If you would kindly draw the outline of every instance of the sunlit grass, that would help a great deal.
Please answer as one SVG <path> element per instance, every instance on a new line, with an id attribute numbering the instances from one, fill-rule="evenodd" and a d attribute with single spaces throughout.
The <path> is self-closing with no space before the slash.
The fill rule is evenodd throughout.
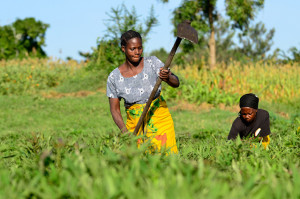
<path id="1" fill-rule="evenodd" d="M 188 65 L 183 68 L 174 65 L 173 71 L 188 81 L 184 83 L 191 85 L 194 90 L 207 90 L 203 93 L 207 95 L 216 95 L 214 96 L 222 95 L 224 99 L 227 95 L 231 95 L 235 98 L 243 94 L 251 92 L 257 94 L 262 101 L 273 102 L 295 103 L 295 100 L 300 100 L 300 67 L 298 63 L 293 64 L 277 65 L 270 63 L 255 63 L 243 64 L 236 62 L 234 62 L 227 66 L 219 64 L 216 69 L 211 71 L 204 67 L 200 68 L 196 65 Z M 181 95 L 190 95 L 181 90 L 180 89 Z M 197 98 L 197 92 L 195 96 L 190 98 Z M 237 101 L 236 99 L 231 101 Z"/>
<path id="2" fill-rule="evenodd" d="M 299 132 L 300 120 L 296 118 L 290 119 L 285 118 L 271 112 L 271 144 L 268 150 L 263 150 L 258 142 L 256 147 L 250 147 L 251 142 L 245 141 L 227 142 L 226 138 L 232 121 L 236 116 L 236 112 L 211 107 L 204 109 L 185 110 L 184 107 L 179 108 L 175 102 L 168 103 L 174 119 L 177 143 L 180 153 L 174 156 L 152 155 L 145 153 L 146 148 L 136 148 L 136 140 L 120 135 L 110 115 L 107 97 L 100 93 L 84 97 L 64 96 L 52 98 L 32 96 L 0 96 L 0 127 L 1 131 L 0 162 L 0 196 L 4 198 L 134 198 L 138 196 L 144 198 L 203 198 L 298 198 L 300 193 L 298 188 L 300 184 L 299 151 L 300 147 Z"/>
<path id="3" fill-rule="evenodd" d="M 212 72 L 194 65 L 188 66 L 184 69 L 175 66 L 173 71 L 181 78 L 181 85 L 178 89 L 168 88 L 164 85 L 163 95 L 167 100 L 174 122 L 179 155 L 146 154 L 146 147 L 136 148 L 136 138 L 121 136 L 110 114 L 108 100 L 105 94 L 106 75 L 98 71 L 87 71 L 84 63 L 54 61 L 33 59 L 29 60 L 1 62 L 0 67 L 0 152 L 0 198 L 163 198 L 300 198 L 300 164 L 299 160 L 300 148 L 300 106 L 296 101 L 299 97 L 299 65 L 272 66 L 261 63 L 247 65 L 233 64 L 227 67 L 220 66 Z M 238 99 L 242 93 L 255 92 L 260 98 L 260 107 L 269 111 L 271 127 L 271 143 L 268 150 L 264 150 L 258 142 L 255 148 L 250 140 L 230 142 L 226 140 L 230 127 L 238 112 Z M 227 107 L 224 104 L 233 106 Z"/>
<path id="4" fill-rule="evenodd" d="M 72 77 L 77 71 L 85 67 L 87 65 L 84 63 L 78 63 L 75 61 L 71 61 L 65 62 L 61 60 L 41 59 L 37 59 L 27 58 L 29 59 L 17 60 L 7 60 L 9 61 L 1 60 L 0 63 L 0 94 L 5 95 L 9 95 L 13 94 L 17 95 L 24 94 L 31 94 L 38 93 L 39 91 L 59 86 L 62 82 L 68 78 Z"/>

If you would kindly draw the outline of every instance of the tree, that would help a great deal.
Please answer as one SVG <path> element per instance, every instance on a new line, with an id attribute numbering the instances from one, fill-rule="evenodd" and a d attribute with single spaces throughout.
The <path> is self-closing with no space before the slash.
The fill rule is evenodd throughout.
<path id="1" fill-rule="evenodd" d="M 300 62 L 300 50 L 295 47 L 291 47 L 289 50 L 289 51 L 292 55 L 292 56 L 291 60 L 295 62 Z"/>
<path id="2" fill-rule="evenodd" d="M 208 31 L 210 36 L 208 44 L 209 46 L 209 58 L 210 68 L 213 69 L 216 63 L 216 52 L 215 31 L 215 27 L 214 23 L 217 19 L 218 15 L 218 11 L 216 9 L 216 4 L 217 0 L 183 0 L 182 4 L 174 12 L 173 23 L 175 27 L 184 20 L 188 20 L 192 21 L 191 25 L 197 30 L 200 37 L 204 35 Z M 232 24 L 232 28 L 236 28 L 243 31 L 247 31 L 250 21 L 254 19 L 256 12 L 263 7 L 264 0 L 225 0 L 226 13 L 229 17 Z M 163 3 L 168 2 L 168 0 L 161 0 Z"/>
<path id="3" fill-rule="evenodd" d="M 230 24 L 229 20 L 226 20 L 224 19 L 220 16 L 218 16 L 218 19 L 215 28 L 215 34 L 216 42 L 215 42 L 216 50 L 218 53 L 216 55 L 216 61 L 221 62 L 228 63 L 233 56 L 234 56 L 234 52 L 236 47 L 236 45 L 233 40 L 234 34 L 235 36 L 235 31 L 231 29 L 227 28 L 231 25 Z"/>
<path id="4" fill-rule="evenodd" d="M 150 54 L 151 56 L 155 56 L 159 58 L 164 64 L 165 62 L 166 61 L 169 54 L 167 52 L 164 48 L 159 48 L 161 49 L 151 51 Z"/>
<path id="5" fill-rule="evenodd" d="M 105 24 L 107 28 L 105 36 L 107 41 L 108 40 L 118 40 L 118 42 L 121 35 L 121 34 L 131 29 L 136 31 L 140 33 L 143 39 L 143 41 L 147 41 L 148 37 L 148 35 L 151 29 L 158 24 L 158 21 L 155 15 L 153 6 L 151 7 L 149 15 L 144 21 L 140 23 L 140 16 L 137 15 L 135 7 L 132 7 L 131 11 L 127 9 L 125 5 L 123 4 L 119 7 L 115 8 L 111 8 L 111 13 L 107 13 L 109 19 L 106 19 L 107 23 Z"/>
<path id="6" fill-rule="evenodd" d="M 17 48 L 18 39 L 19 38 L 15 37 L 13 29 L 9 26 L 3 26 L 5 27 L 0 27 L 0 59 L 6 59 L 18 56 L 19 52 Z"/>
<path id="7" fill-rule="evenodd" d="M 33 18 L 26 18 L 22 20 L 18 18 L 15 22 L 10 25 L 5 25 L 7 26 L 0 27 L 0 59 L 23 58 L 28 56 L 41 57 L 45 57 L 46 55 L 45 51 L 41 48 L 45 45 L 45 35 L 47 28 L 50 26 L 40 21 L 37 21 Z"/>
<path id="8" fill-rule="evenodd" d="M 148 35 L 151 30 L 158 22 L 155 16 L 153 7 L 151 8 L 149 16 L 142 22 L 141 22 L 140 16 L 138 16 L 134 7 L 129 11 L 123 3 L 122 5 L 116 8 L 111 8 L 111 12 L 107 14 L 110 19 L 107 19 L 105 24 L 107 28 L 105 35 L 97 40 L 97 47 L 93 49 L 92 55 L 86 53 L 78 52 L 83 56 L 91 59 L 92 63 L 89 68 L 105 68 L 109 72 L 113 69 L 121 64 L 124 60 L 124 56 L 122 51 L 120 47 L 120 36 L 126 31 L 131 29 L 136 31 L 140 33 L 143 39 L 143 43 L 147 42 Z"/>
<path id="9" fill-rule="evenodd" d="M 292 46 L 294 47 L 289 48 L 287 52 L 292 55 L 291 56 L 291 57 L 288 55 L 282 50 L 279 50 L 278 48 L 278 55 L 283 58 L 281 59 L 279 59 L 279 63 L 286 63 L 284 64 L 288 63 L 292 64 L 296 62 L 299 63 L 300 61 L 300 50 L 296 48 L 298 47 Z"/>
<path id="10" fill-rule="evenodd" d="M 216 54 L 216 61 L 221 62 L 228 63 L 231 59 L 236 53 L 237 45 L 234 43 L 233 38 L 235 34 L 234 30 L 228 28 L 229 24 L 229 20 L 225 19 L 218 15 L 215 27 L 215 47 L 218 54 Z M 176 54 L 175 59 L 176 64 L 183 65 L 187 63 L 197 63 L 198 67 L 201 68 L 205 66 L 205 62 L 209 59 L 210 50 L 207 41 L 209 40 L 210 36 L 209 32 L 205 32 L 198 40 L 198 45 L 195 45 L 190 42 L 183 40 L 181 47 L 181 51 Z"/>
<path id="11" fill-rule="evenodd" d="M 240 43 L 242 44 L 241 48 L 238 49 L 243 55 L 249 58 L 253 61 L 257 61 L 266 58 L 266 53 L 270 50 L 273 43 L 272 40 L 275 32 L 274 28 L 269 31 L 267 31 L 263 23 L 259 22 L 260 23 L 255 24 L 255 26 L 249 28 L 249 29 L 246 33 L 242 34 L 241 32 L 238 36 L 239 36 Z"/>

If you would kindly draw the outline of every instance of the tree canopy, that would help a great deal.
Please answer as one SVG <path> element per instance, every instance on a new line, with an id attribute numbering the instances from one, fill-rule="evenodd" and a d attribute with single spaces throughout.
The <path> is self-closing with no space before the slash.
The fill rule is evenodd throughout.
<path id="1" fill-rule="evenodd" d="M 217 0 L 183 0 L 180 6 L 174 10 L 174 16 L 172 20 L 175 28 L 174 32 L 176 36 L 176 28 L 178 24 L 184 20 L 192 21 L 191 25 L 197 30 L 200 38 L 198 43 L 202 42 L 201 36 L 203 37 L 209 32 L 209 40 L 208 44 L 209 48 L 209 59 L 210 67 L 214 68 L 216 61 L 216 53 L 215 26 L 215 22 L 217 22 L 219 14 L 216 5 Z M 254 19 L 255 16 L 259 9 L 263 8 L 264 0 L 225 0 L 226 11 L 226 15 L 229 16 L 231 28 L 238 29 L 245 32 L 248 30 L 250 21 Z M 192 51 L 195 49 L 191 47 L 183 49 L 186 50 Z M 160 0 L 165 3 L 169 0 Z"/>
<path id="2" fill-rule="evenodd" d="M 249 30 L 244 34 L 240 34 L 238 35 L 240 42 L 242 45 L 239 51 L 245 56 L 252 58 L 253 61 L 256 61 L 264 59 L 266 57 L 266 53 L 270 50 L 272 43 L 273 45 L 272 39 L 274 35 L 275 31 L 275 29 L 274 28 L 269 31 L 267 31 L 263 23 L 260 22 L 249 28 Z"/>
<path id="3" fill-rule="evenodd" d="M 107 13 L 108 18 L 105 24 L 107 28 L 105 35 L 97 40 L 97 47 L 93 49 L 93 54 L 78 52 L 83 56 L 92 60 L 93 64 L 90 65 L 90 68 L 94 68 L 105 67 L 109 71 L 120 65 L 124 60 L 124 56 L 121 50 L 120 45 L 120 38 L 123 33 L 131 29 L 136 31 L 140 33 L 143 39 L 143 43 L 147 42 L 148 35 L 152 28 L 157 25 L 158 21 L 155 15 L 153 7 L 151 9 L 149 14 L 146 19 L 142 20 L 140 16 L 138 16 L 134 7 L 129 11 L 123 3 L 122 5 L 115 8 L 111 8 L 110 13 Z"/>
<path id="4" fill-rule="evenodd" d="M 23 58 L 28 56 L 41 57 L 45 57 L 46 55 L 45 51 L 41 48 L 45 45 L 45 35 L 46 31 L 50 24 L 46 24 L 40 21 L 37 21 L 33 18 L 26 18 L 24 19 L 18 19 L 13 23 L 9 25 L 0 26 L 0 59 Z"/>

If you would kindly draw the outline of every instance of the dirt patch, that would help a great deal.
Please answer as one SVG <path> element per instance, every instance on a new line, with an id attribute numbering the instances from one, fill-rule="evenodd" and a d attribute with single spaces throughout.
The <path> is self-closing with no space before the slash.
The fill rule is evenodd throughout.
<path id="1" fill-rule="evenodd" d="M 53 91 L 52 91 L 48 93 L 42 93 L 43 97 L 48 98 L 55 98 L 72 97 L 87 97 L 87 96 L 96 94 L 96 92 L 92 91 L 82 91 L 67 93 L 60 93 Z"/>
<path id="2" fill-rule="evenodd" d="M 206 103 L 207 102 L 202 103 L 199 105 L 187 102 L 188 101 L 179 101 L 176 105 L 172 106 L 169 107 L 170 110 L 175 111 L 185 110 L 189 111 L 200 112 L 206 112 L 212 110 L 210 109 L 218 108 L 222 110 L 238 113 L 240 110 L 239 106 L 227 106 L 224 104 L 219 104 L 216 108 L 214 105 Z M 104 88 L 100 88 L 96 90 L 98 91 L 86 91 L 84 90 L 76 92 L 66 93 L 61 93 L 54 91 L 43 93 L 42 96 L 46 98 L 53 98 L 74 97 L 85 97 L 99 93 L 105 94 L 106 93 L 106 89 Z M 279 113 L 280 115 L 284 117 L 288 117 L 288 115 L 289 114 L 281 112 L 283 113 Z"/>
<path id="3" fill-rule="evenodd" d="M 220 104 L 219 103 L 218 108 L 222 110 L 226 110 L 232 112 L 236 112 L 237 114 L 240 110 L 240 107 L 238 105 L 232 106 L 227 106 L 224 104 Z"/>
<path id="4" fill-rule="evenodd" d="M 99 92 L 105 94 L 106 94 L 106 88 L 100 88 L 96 90 L 98 91 L 96 92 Z"/>
<path id="5" fill-rule="evenodd" d="M 279 115 L 285 118 L 289 118 L 289 114 L 284 112 L 278 112 Z"/>
<path id="6" fill-rule="evenodd" d="M 179 102 L 175 105 L 171 107 L 170 106 L 170 110 L 174 111 L 183 110 L 193 111 L 197 112 L 204 111 L 208 111 L 212 109 L 213 107 L 214 109 L 213 105 L 207 103 L 203 103 L 199 105 L 190 103 L 185 101 L 181 101 Z"/>
<path id="7" fill-rule="evenodd" d="M 232 112 L 237 113 L 241 110 L 240 109 L 238 105 L 236 106 L 227 106 L 224 104 L 220 104 L 217 106 L 212 105 L 205 102 L 200 104 L 201 105 L 194 104 L 184 101 L 180 101 L 175 105 L 171 107 L 170 106 L 170 110 L 175 111 L 180 110 L 184 110 L 198 112 L 206 112 L 211 110 L 212 109 L 219 109 L 228 111 Z"/>

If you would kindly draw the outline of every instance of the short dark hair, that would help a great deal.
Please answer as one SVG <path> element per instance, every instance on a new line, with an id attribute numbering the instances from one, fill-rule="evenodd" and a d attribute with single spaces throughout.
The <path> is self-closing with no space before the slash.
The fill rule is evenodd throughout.
<path id="1" fill-rule="evenodd" d="M 142 39 L 141 35 L 137 32 L 132 30 L 127 30 L 129 31 L 124 32 L 121 37 L 120 39 L 121 41 L 121 46 L 126 46 L 126 45 L 130 39 L 135 38 L 140 38 L 142 41 Z"/>

